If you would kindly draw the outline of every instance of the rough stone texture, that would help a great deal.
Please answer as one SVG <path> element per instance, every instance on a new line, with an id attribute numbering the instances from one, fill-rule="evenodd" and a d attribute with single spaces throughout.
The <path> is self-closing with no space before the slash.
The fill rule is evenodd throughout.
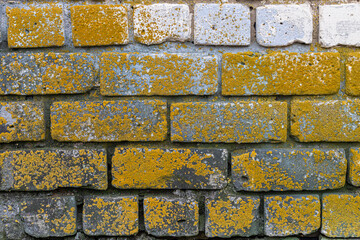
<path id="1" fill-rule="evenodd" d="M 360 76 L 360 53 L 359 53 L 353 52 L 355 53 L 349 53 L 347 54 L 346 63 L 346 83 L 345 87 L 346 91 L 347 94 L 355 96 L 359 96 L 360 94 L 360 84 L 359 80 Z"/>
<path id="2" fill-rule="evenodd" d="M 45 130 L 44 111 L 44 107 L 42 103 L 30 102 L 0 102 L 0 142 L 28 141 L 39 141 L 45 139 Z"/>
<path id="3" fill-rule="evenodd" d="M 179 41 L 183 42 L 190 39 L 191 31 L 191 17 L 188 5 L 182 4 L 153 4 L 149 5 L 143 5 L 135 6 L 133 15 L 134 27 L 134 34 L 135 40 L 141 43 L 149 45 L 162 43 L 166 41 Z"/>
<path id="4" fill-rule="evenodd" d="M 106 154 L 105 150 L 91 150 L 82 149 L 78 150 L 28 150 L 4 151 L 0 153 L 1 173 L 1 190 L 15 190 L 28 191 L 51 190 L 61 187 L 84 187 L 101 190 L 106 190 L 107 186 L 107 171 Z"/>
<path id="5" fill-rule="evenodd" d="M 238 153 L 232 154 L 232 176 L 235 188 L 239 191 L 276 191 L 299 190 L 320 190 L 341 188 L 345 185 L 346 177 L 347 163 L 344 150 L 298 149 L 300 150 L 288 149 L 258 149 L 242 151 Z"/>
<path id="6" fill-rule="evenodd" d="M 223 55 L 222 74 L 222 95 L 308 95 L 331 94 L 338 93 L 340 86 L 340 53 L 306 53 L 302 54 L 296 53 L 281 53 L 275 52 L 270 54 L 262 55 L 255 53 L 226 53 Z"/>
<path id="7" fill-rule="evenodd" d="M 265 197 L 265 234 L 268 236 L 286 236 L 300 234 L 310 234 L 315 232 L 321 227 L 321 206 L 319 195 L 292 195 L 290 196 L 273 196 Z"/>
<path id="8" fill-rule="evenodd" d="M 319 40 L 320 44 L 324 47 L 331 47 L 339 45 L 356 46 L 360 46 L 360 16 L 358 13 L 360 10 L 360 4 L 341 4 L 337 5 L 319 5 Z"/>
<path id="9" fill-rule="evenodd" d="M 101 58 L 100 71 L 100 78 L 101 94 L 113 96 L 120 95 L 186 95 L 190 94 L 195 95 L 210 95 L 216 93 L 218 89 L 218 61 L 216 56 L 193 54 L 139 54 L 117 53 L 104 53 Z"/>
<path id="10" fill-rule="evenodd" d="M 291 104 L 291 133 L 298 141 L 305 142 L 317 142 L 321 141 L 334 142 L 360 142 L 360 100 L 355 99 L 353 100 L 339 100 L 317 101 L 293 101 Z"/>
<path id="11" fill-rule="evenodd" d="M 249 7 L 241 4 L 211 4 L 201 3 L 195 5 L 194 14 L 194 40 L 195 44 L 210 45 L 225 45 L 242 46 L 250 44 L 251 32 L 250 10 Z"/>
<path id="12" fill-rule="evenodd" d="M 7 95 L 11 94 L 20 95 L 49 94 L 63 94 L 80 93 L 88 91 L 94 86 L 96 73 L 95 70 L 95 58 L 92 54 L 82 53 L 32 53 L 28 54 L 24 53 L 9 53 L 1 57 L 0 67 L 1 71 L 0 76 L 0 95 Z"/>
<path id="13" fill-rule="evenodd" d="M 312 43 L 313 22 L 313 18 L 310 4 L 280 4 L 278 5 L 267 5 L 256 8 L 256 39 L 259 44 L 266 47 L 285 46 L 298 42 L 308 44 Z"/>
<path id="14" fill-rule="evenodd" d="M 360 202 L 360 196 L 351 193 L 349 194 L 338 194 L 329 194 L 323 195 L 322 200 L 322 226 L 321 233 L 326 236 L 331 238 L 336 237 L 341 237 L 345 238 L 354 237 L 360 237 L 360 223 L 359 218 L 360 214 L 360 210 L 359 206 Z"/>
<path id="15" fill-rule="evenodd" d="M 350 148 L 349 153 L 349 160 L 348 179 L 349 183 L 353 185 L 359 187 L 360 185 L 360 148 Z"/>
<path id="16" fill-rule="evenodd" d="M 165 237 L 168 236 L 172 237 L 189 236 L 196 236 L 199 232 L 199 210 L 197 201 L 189 198 L 185 199 L 184 198 L 162 197 L 146 197 L 144 200 L 144 210 L 145 228 L 148 233 L 155 236 L 161 236 Z"/>
<path id="17" fill-rule="evenodd" d="M 15 8 L 7 7 L 6 10 L 8 21 L 8 46 L 11 48 L 34 48 L 39 47 L 62 46 L 65 42 L 63 21 L 63 10 L 61 6 L 56 5 L 46 6 L 40 7 L 33 7 Z"/>
<path id="18" fill-rule="evenodd" d="M 180 103 L 172 103 L 170 116 L 171 122 L 171 140 L 175 142 L 224 142 L 229 143 L 234 142 L 238 143 L 281 142 L 286 141 L 287 121 L 287 103 L 274 101 L 268 102 L 242 101 L 236 101 L 231 103 L 223 102 L 208 103 L 202 102 Z"/>
<path id="19" fill-rule="evenodd" d="M 205 216 L 206 220 L 205 227 L 205 233 L 207 237 L 216 237 L 225 238 L 237 236 L 245 237 L 262 234 L 262 220 L 260 216 L 260 197 L 234 196 L 218 196 L 220 197 L 206 199 L 205 206 Z"/>
<path id="20" fill-rule="evenodd" d="M 95 197 L 86 197 L 84 201 L 83 218 L 83 224 L 85 235 L 96 236 L 102 235 L 111 236 L 124 236 L 133 235 L 138 232 L 138 202 L 137 197 L 125 197 L 107 196 Z"/>
<path id="21" fill-rule="evenodd" d="M 104 142 L 111 141 L 163 141 L 167 135 L 166 102 L 157 100 L 125 100 L 121 101 L 83 102 L 54 102 L 51 107 L 51 134 L 53 139 L 60 141 Z"/>
<path id="22" fill-rule="evenodd" d="M 36 198 L 28 198 L 21 203 L 21 217 L 23 220 L 25 231 L 28 234 L 33 237 L 39 238 L 48 237 L 61 237 L 73 235 L 76 233 L 76 202 L 74 196 L 64 196 L 60 197 Z"/>
<path id="23" fill-rule="evenodd" d="M 84 5 L 80 6 L 74 6 L 70 8 L 71 14 L 72 32 L 73 42 L 74 46 L 93 46 L 108 45 L 127 44 L 129 41 L 128 16 L 128 11 L 126 5 Z"/>
<path id="24" fill-rule="evenodd" d="M 18 200 L 13 198 L 6 198 L 3 193 L 0 197 L 0 239 L 5 240 L 12 239 L 10 240 L 24 239 L 28 239 L 23 226 L 22 221 L 20 217 L 20 204 Z"/>
<path id="25" fill-rule="evenodd" d="M 220 189 L 226 186 L 228 151 L 221 149 L 176 149 L 122 148 L 116 148 L 112 161 L 112 174 L 113 178 L 112 185 L 118 188 L 161 189 Z"/>

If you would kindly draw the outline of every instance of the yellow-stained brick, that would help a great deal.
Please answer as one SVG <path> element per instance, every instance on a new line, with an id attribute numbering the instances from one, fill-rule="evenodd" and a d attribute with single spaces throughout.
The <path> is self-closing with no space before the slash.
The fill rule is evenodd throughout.
<path id="1" fill-rule="evenodd" d="M 128 18 L 127 7 L 123 5 L 86 5 L 82 6 L 74 6 L 70 8 L 71 13 L 72 31 L 73 42 L 74 46 L 91 46 L 108 45 L 127 44 L 129 41 Z"/>
<path id="2" fill-rule="evenodd" d="M 207 237 L 221 237 L 244 236 L 250 236 L 260 234 L 262 234 L 261 227 L 261 221 L 259 208 L 260 206 L 260 197 L 251 197 L 227 196 L 225 197 L 219 197 L 215 199 L 207 199 L 205 204 L 206 220 L 205 232 Z"/>
<path id="3" fill-rule="evenodd" d="M 255 53 L 225 53 L 223 57 L 222 82 L 222 95 L 307 95 L 330 94 L 337 93 L 340 87 L 340 57 L 339 53 L 305 53 L 301 54 L 297 53 L 279 53 L 275 52 L 270 54 L 262 55 Z"/>
<path id="4" fill-rule="evenodd" d="M 321 233 L 326 236 L 331 237 L 341 237 L 345 238 L 356 237 L 360 237 L 360 207 L 360 196 L 351 194 L 328 194 L 323 196 L 322 219 L 322 226 Z"/>
<path id="5" fill-rule="evenodd" d="M 356 96 L 360 95 L 360 80 L 359 82 L 360 76 L 360 52 L 355 52 L 357 53 L 350 53 L 347 55 L 346 64 L 346 92 L 347 94 Z"/>
<path id="6" fill-rule="evenodd" d="M 227 164 L 227 151 L 220 149 L 162 149 L 136 148 L 116 148 L 112 161 L 112 174 L 113 178 L 112 185 L 118 188 L 137 188 L 144 189 L 148 188 L 157 189 L 169 189 L 174 188 L 179 189 L 219 189 L 226 186 Z"/>
<path id="7" fill-rule="evenodd" d="M 312 101 L 308 100 L 302 101 L 293 101 L 291 104 L 291 134 L 298 140 L 302 142 L 317 142 L 321 141 L 336 142 L 360 142 L 360 100 L 356 99 L 352 100 L 339 100 L 317 101 Z"/>
<path id="8" fill-rule="evenodd" d="M 350 152 L 349 161 L 348 179 L 351 184 L 355 186 L 360 186 L 360 149 L 358 148 L 352 148 L 348 151 Z"/>
<path id="9" fill-rule="evenodd" d="M 62 7 L 54 5 L 47 7 L 12 8 L 8 6 L 6 10 L 8 19 L 8 46 L 11 48 L 34 48 L 39 47 L 62 46 L 65 40 L 64 34 L 63 17 L 63 12 Z"/>
<path id="10" fill-rule="evenodd" d="M 95 189 L 103 190 L 107 189 L 107 165 L 106 154 L 104 150 L 90 150 L 83 149 L 79 150 L 37 150 L 35 151 L 29 150 L 7 151 L 0 153 L 0 162 L 2 167 L 1 176 L 2 179 L 1 190 L 20 190 L 25 191 L 52 190 L 61 187 L 85 187 Z"/>
<path id="11" fill-rule="evenodd" d="M 101 235 L 110 236 L 127 236 L 136 234 L 138 231 L 138 202 L 137 197 L 125 197 L 103 196 L 101 197 L 89 197 L 84 199 L 83 221 L 84 231 L 86 235 L 95 236 Z"/>
<path id="12" fill-rule="evenodd" d="M 0 102 L 0 142 L 27 141 L 39 141 L 45 139 L 45 127 L 44 112 L 44 108 L 43 104 L 39 103 L 29 102 Z"/>
<path id="13" fill-rule="evenodd" d="M 265 197 L 265 234 L 268 236 L 286 236 L 298 234 L 309 234 L 315 232 L 319 229 L 321 224 L 320 213 L 320 200 L 318 195 L 293 195 L 291 196 L 273 196 Z"/>

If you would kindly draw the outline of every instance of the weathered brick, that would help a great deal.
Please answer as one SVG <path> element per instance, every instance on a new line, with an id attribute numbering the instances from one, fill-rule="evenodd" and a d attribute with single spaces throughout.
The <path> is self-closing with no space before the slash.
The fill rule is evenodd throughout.
<path id="1" fill-rule="evenodd" d="M 319 40 L 320 44 L 324 47 L 332 47 L 338 45 L 356 46 L 360 46 L 360 16 L 358 13 L 360 10 L 360 4 L 341 4 L 337 5 L 319 5 Z"/>
<path id="2" fill-rule="evenodd" d="M 55 102 L 51 107 L 51 134 L 54 139 L 60 141 L 106 142 L 107 141 L 161 141 L 165 139 L 167 134 L 166 106 L 166 102 L 157 100 L 143 100 L 145 101 L 136 100 L 130 101 L 124 100 L 122 101 L 83 102 Z"/>
<path id="3" fill-rule="evenodd" d="M 256 8 L 256 38 L 258 43 L 263 46 L 273 47 L 274 46 L 286 46 L 296 42 L 308 44 L 312 43 L 312 36 L 313 28 L 312 13 L 310 4 L 275 4 L 271 5 L 267 5 Z"/>
<path id="4" fill-rule="evenodd" d="M 320 199 L 318 195 L 292 195 L 290 196 L 269 196 L 265 197 L 265 234 L 269 236 L 286 236 L 300 234 L 307 235 L 315 232 L 321 227 L 321 212 Z"/>
<path id="5" fill-rule="evenodd" d="M 160 149 L 138 148 L 116 148 L 112 161 L 112 174 L 113 178 L 112 185 L 118 188 L 137 188 L 144 189 L 148 188 L 155 189 L 220 189 L 226 186 L 227 166 L 227 162 L 228 154 L 227 150 L 218 149 Z"/>
<path id="6" fill-rule="evenodd" d="M 126 197 L 104 196 L 99 197 L 87 197 L 84 199 L 83 220 L 83 225 L 85 234 L 92 236 L 106 235 L 107 236 L 124 236 L 133 235 L 138 232 L 138 202 L 137 197 Z"/>
<path id="7" fill-rule="evenodd" d="M 192 94 L 195 95 L 210 95 L 216 93 L 218 89 L 218 61 L 216 56 L 210 56 L 194 54 L 139 54 L 117 53 L 104 53 L 101 58 L 100 73 L 100 78 L 101 94 L 106 95 L 184 95 Z"/>
<path id="8" fill-rule="evenodd" d="M 345 238 L 354 237 L 360 237 L 360 220 L 359 222 L 360 210 L 359 206 L 360 204 L 360 196 L 353 194 L 340 194 L 329 194 L 323 195 L 322 206 L 322 226 L 321 233 L 328 237 L 341 237 Z"/>
<path id="9" fill-rule="evenodd" d="M 190 39 L 191 31 L 191 17 L 188 5 L 182 4 L 152 4 L 150 5 L 143 5 L 135 6 L 133 15 L 134 27 L 134 34 L 135 40 L 141 43 L 149 45 L 154 44 L 158 44 L 167 41 L 180 41 L 182 42 Z"/>
<path id="10" fill-rule="evenodd" d="M 346 60 L 346 86 L 345 84 L 346 89 L 346 93 L 350 95 L 359 96 L 360 94 L 360 82 L 358 81 L 360 77 L 360 53 L 353 52 L 355 53 L 348 53 Z"/>
<path id="11" fill-rule="evenodd" d="M 275 101 L 269 102 L 241 101 L 236 101 L 231 103 L 223 102 L 207 103 L 203 102 L 181 103 L 175 103 L 171 105 L 171 140 L 178 142 L 225 142 L 229 143 L 234 142 L 240 143 L 277 142 L 282 142 L 286 141 L 287 122 L 287 103 Z"/>
<path id="12" fill-rule="evenodd" d="M 235 188 L 239 191 L 276 191 L 299 190 L 320 190 L 341 188 L 345 185 L 346 177 L 347 163 L 344 150 L 298 149 L 300 150 L 288 149 L 255 149 L 257 150 L 243 151 L 232 154 L 232 175 Z"/>
<path id="13" fill-rule="evenodd" d="M 222 71 L 222 95 L 307 95 L 330 94 L 337 93 L 340 87 L 340 57 L 339 53 L 328 53 L 273 53 L 262 55 L 255 53 L 225 53 L 223 58 Z"/>
<path id="14" fill-rule="evenodd" d="M 8 20 L 8 46 L 11 48 L 33 48 L 40 47 L 61 46 L 65 43 L 63 20 L 63 8 L 57 5 L 53 5 L 51 6 L 37 7 L 15 8 L 7 7 L 6 11 Z"/>
<path id="15" fill-rule="evenodd" d="M 76 233 L 76 202 L 74 196 L 63 196 L 61 197 L 35 198 L 28 198 L 21 203 L 21 217 L 22 217 L 26 233 L 33 237 L 39 238 L 44 237 L 61 237 L 73 235 Z"/>
<path id="16" fill-rule="evenodd" d="M 24 228 L 20 215 L 20 203 L 19 199 L 12 197 L 14 196 L 3 194 L 2 192 L 0 199 L 0 235 L 0 239 L 4 240 L 8 240 L 8 239 L 12 240 L 21 239 L 27 240 Z"/>
<path id="17" fill-rule="evenodd" d="M 26 102 L 0 102 L 0 142 L 27 141 L 39 141 L 45 139 L 45 130 L 44 111 L 44 107 L 42 103 Z"/>
<path id="18" fill-rule="evenodd" d="M 293 101 L 291 105 L 291 133 L 298 141 L 305 142 L 317 142 L 321 141 L 334 142 L 360 142 L 360 101 L 356 99 L 354 100 L 340 100 L 318 101 Z"/>
<path id="19" fill-rule="evenodd" d="M 236 236 L 243 236 L 262 235 L 262 229 L 260 213 L 260 197 L 234 196 L 228 196 L 224 197 L 220 196 L 220 197 L 206 199 L 205 208 L 205 216 L 206 220 L 205 227 L 205 233 L 207 237 L 215 237 L 226 238 Z"/>
<path id="20" fill-rule="evenodd" d="M 24 191 L 51 190 L 61 187 L 85 187 L 94 189 L 105 190 L 107 187 L 107 167 L 105 150 L 91 150 L 82 149 L 78 150 L 28 150 L 6 151 L 0 153 L 1 173 L 1 190 L 20 190 Z"/>
<path id="21" fill-rule="evenodd" d="M 89 90 L 94 86 L 96 73 L 95 70 L 95 58 L 92 54 L 82 53 L 32 53 L 28 54 L 18 53 L 11 53 L 1 56 L 0 64 L 1 68 L 0 79 L 2 83 L 0 85 L 0 95 L 6 95 L 10 94 L 21 95 L 48 94 L 58 94 L 81 93 Z"/>
<path id="22" fill-rule="evenodd" d="M 250 44 L 251 32 L 250 10 L 249 7 L 241 4 L 211 4 L 201 3 L 195 5 L 194 16 L 195 16 L 194 23 L 194 40 L 195 44 L 212 45 L 239 45 L 241 46 Z"/>
<path id="23" fill-rule="evenodd" d="M 189 198 L 185 199 L 181 198 L 159 197 L 146 197 L 144 200 L 144 210 L 145 228 L 148 233 L 155 236 L 169 236 L 173 237 L 188 236 L 196 236 L 199 232 L 199 210 L 197 201 Z"/>
<path id="24" fill-rule="evenodd" d="M 349 162 L 348 179 L 349 183 L 355 186 L 360 186 L 360 148 L 350 148 L 349 153 Z"/>
<path id="25" fill-rule="evenodd" d="M 128 16 L 128 11 L 126 5 L 83 5 L 79 6 L 74 6 L 70 8 L 71 13 L 72 31 L 73 42 L 74 46 L 89 46 L 110 45 L 127 44 L 129 41 Z"/>

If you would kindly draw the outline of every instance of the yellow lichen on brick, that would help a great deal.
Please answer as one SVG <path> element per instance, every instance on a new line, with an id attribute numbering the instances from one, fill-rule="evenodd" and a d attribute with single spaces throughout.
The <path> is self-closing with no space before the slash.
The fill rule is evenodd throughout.
<path id="1" fill-rule="evenodd" d="M 326 236 L 331 237 L 342 237 L 346 238 L 351 237 L 360 237 L 360 207 L 359 209 L 360 201 L 360 196 L 348 194 L 331 194 L 323 196 L 322 221 L 322 228 L 321 232 Z"/>
<path id="2" fill-rule="evenodd" d="M 74 6 L 70 8 L 71 13 L 72 31 L 73 42 L 74 46 L 95 46 L 104 45 L 125 44 L 129 42 L 128 15 L 126 6 L 122 5 L 86 5 L 82 6 Z"/>
<path id="3" fill-rule="evenodd" d="M 330 94 L 337 93 L 340 87 L 340 55 L 337 53 L 306 53 L 302 54 L 296 53 L 280 53 L 274 52 L 266 55 L 262 55 L 255 53 L 225 53 L 223 57 L 222 84 L 222 94 L 227 95 L 307 95 Z"/>
<path id="4" fill-rule="evenodd" d="M 64 36 L 63 17 L 63 12 L 62 8 L 55 5 L 56 6 L 44 7 L 29 7 L 29 9 L 21 8 L 15 8 L 7 7 L 6 11 L 8 19 L 8 44 L 10 48 L 32 48 L 39 47 L 62 46 L 65 40 Z"/>
<path id="5" fill-rule="evenodd" d="M 360 149 L 358 148 L 352 148 L 349 150 L 350 152 L 348 176 L 350 183 L 355 186 L 360 186 Z"/>
<path id="6" fill-rule="evenodd" d="M 256 213 L 254 213 L 258 210 L 260 203 L 260 198 L 244 197 L 235 197 L 227 196 L 226 199 L 208 199 L 206 202 L 207 215 L 206 232 L 206 236 L 211 237 L 227 237 L 236 236 L 242 233 L 246 233 L 252 226 L 254 222 L 256 217 Z"/>
<path id="7" fill-rule="evenodd" d="M 346 63 L 346 81 L 345 86 L 346 92 L 347 94 L 356 96 L 360 95 L 360 81 L 359 83 L 360 75 L 360 55 L 359 51 L 354 53 L 349 53 L 347 54 Z"/>
<path id="8" fill-rule="evenodd" d="M 320 215 L 320 200 L 318 196 L 308 195 L 302 196 L 297 197 L 291 196 L 273 196 L 265 198 L 266 205 L 265 208 L 266 225 L 265 230 L 266 234 L 272 236 L 287 236 L 301 233 L 304 234 L 309 234 L 318 230 L 321 224 Z"/>
<path id="9" fill-rule="evenodd" d="M 130 197 L 107 198 L 109 197 L 93 197 L 95 198 L 85 199 L 85 207 L 83 211 L 83 221 L 85 226 L 84 232 L 88 235 L 109 235 L 114 236 L 133 235 L 138 232 L 138 202 L 136 197 L 128 198 Z"/>
<path id="10" fill-rule="evenodd" d="M 172 149 L 170 152 L 163 149 L 116 148 L 112 161 L 112 172 L 113 178 L 112 185 L 121 188 L 173 188 L 182 185 L 188 185 L 192 188 L 206 188 L 210 184 L 218 185 L 225 182 L 225 175 L 222 170 L 206 163 L 211 158 L 213 158 L 213 154 L 197 153 L 188 149 Z M 193 178 L 197 177 L 205 179 L 201 181 L 192 181 Z M 185 176 L 188 176 L 187 181 Z"/>

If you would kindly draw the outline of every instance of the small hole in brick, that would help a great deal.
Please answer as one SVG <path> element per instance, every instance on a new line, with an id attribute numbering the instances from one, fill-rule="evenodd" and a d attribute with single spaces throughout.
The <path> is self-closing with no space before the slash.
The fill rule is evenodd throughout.
<path id="1" fill-rule="evenodd" d="M 241 180 L 244 181 L 248 181 L 249 179 L 249 177 L 247 176 L 241 176 Z"/>
<path id="2" fill-rule="evenodd" d="M 31 32 L 27 29 L 25 29 L 25 32 L 27 33 Z"/>
<path id="3" fill-rule="evenodd" d="M 214 25 L 211 27 L 214 31 L 216 29 Z"/>
<path id="4" fill-rule="evenodd" d="M 251 7 L 250 5 L 250 11 L 254 10 L 253 9 L 252 5 Z"/>
<path id="5" fill-rule="evenodd" d="M 181 219 L 176 222 L 181 223 L 183 223 L 187 221 L 185 219 Z"/>
<path id="6" fill-rule="evenodd" d="M 280 25 L 283 25 L 283 22 L 280 22 Z"/>
<path id="7" fill-rule="evenodd" d="M 34 25 L 35 27 L 37 24 L 37 22 L 35 22 Z"/>
<path id="8" fill-rule="evenodd" d="M 244 62 L 240 62 L 241 65 L 245 65 L 245 63 Z"/>

